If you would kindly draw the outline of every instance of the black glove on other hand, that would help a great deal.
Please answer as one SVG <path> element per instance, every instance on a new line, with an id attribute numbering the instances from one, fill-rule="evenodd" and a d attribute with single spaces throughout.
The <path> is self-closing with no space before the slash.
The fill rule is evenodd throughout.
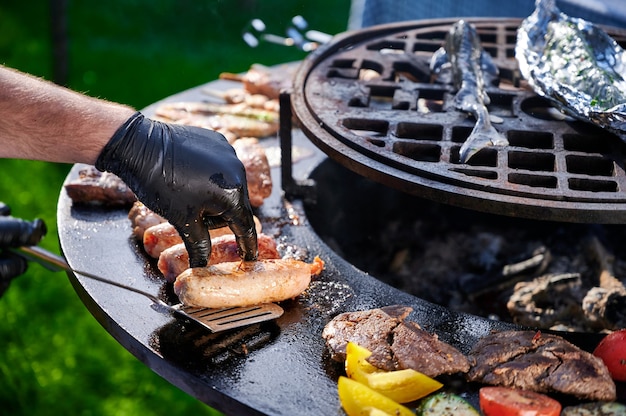
<path id="1" fill-rule="evenodd" d="M 6 291 L 12 279 L 24 273 L 27 269 L 27 261 L 22 257 L 6 249 L 11 248 L 15 248 L 23 246 L 30 246 L 38 244 L 46 233 L 47 229 L 42 219 L 36 219 L 31 222 L 16 218 L 10 216 L 10 208 L 0 201 L 0 296 Z"/>
<path id="2" fill-rule="evenodd" d="M 228 225 L 235 235 L 237 240 L 240 256 L 247 261 L 257 259 L 257 239 L 252 210 L 249 202 L 245 170 L 232 147 L 221 134 L 211 130 L 195 127 L 157 122 L 146 118 L 139 112 L 133 115 L 115 134 L 102 151 L 95 165 L 97 169 L 113 173 L 120 177 L 146 206 L 164 217 L 176 228 L 183 240 L 189 253 L 190 267 L 204 267 L 212 249 L 208 230 Z"/>

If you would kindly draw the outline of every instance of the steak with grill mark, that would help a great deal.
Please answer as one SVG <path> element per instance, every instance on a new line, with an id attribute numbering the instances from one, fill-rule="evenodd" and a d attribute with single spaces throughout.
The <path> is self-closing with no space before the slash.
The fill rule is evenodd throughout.
<path id="1" fill-rule="evenodd" d="M 546 393 L 556 392 L 575 396 L 581 399 L 611 401 L 616 400 L 616 387 L 605 365 L 600 359 L 568 342 L 559 336 L 532 331 L 505 331 L 492 334 L 481 339 L 470 352 L 469 358 L 472 367 L 467 376 L 468 380 L 493 385 L 499 385 Z"/>
<path id="2" fill-rule="evenodd" d="M 322 334 L 333 359 L 340 362 L 345 360 L 345 353 L 347 342 L 353 342 L 373 352 L 368 361 L 374 366 L 389 371 L 410 368 L 432 377 L 447 374 L 464 373 L 469 370 L 469 361 L 463 354 L 450 345 L 438 339 L 438 337 L 423 330 L 416 323 L 404 320 L 413 309 L 409 307 L 395 305 L 371 310 L 343 313 L 337 316 L 326 325 Z"/>

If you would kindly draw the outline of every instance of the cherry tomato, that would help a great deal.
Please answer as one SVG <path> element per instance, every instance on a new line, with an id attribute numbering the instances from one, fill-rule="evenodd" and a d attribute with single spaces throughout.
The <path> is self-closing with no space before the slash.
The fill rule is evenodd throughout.
<path id="1" fill-rule="evenodd" d="M 485 416 L 560 416 L 562 406 L 559 402 L 545 395 L 534 392 L 503 387 L 484 387 L 479 390 L 479 404 L 481 409 Z"/>
<path id="2" fill-rule="evenodd" d="M 619 381 L 626 381 L 626 329 L 621 329 L 623 330 L 616 331 L 606 336 L 597 346 L 593 353 L 597 357 L 601 358 L 607 367 L 613 379 Z"/>

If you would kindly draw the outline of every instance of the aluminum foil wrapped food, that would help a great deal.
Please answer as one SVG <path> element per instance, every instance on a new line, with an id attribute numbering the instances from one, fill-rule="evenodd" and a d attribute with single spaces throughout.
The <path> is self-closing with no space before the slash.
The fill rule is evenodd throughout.
<path id="1" fill-rule="evenodd" d="M 536 10 L 523 21 L 518 31 L 516 50 L 516 55 L 522 75 L 538 94 L 550 100 L 556 108 L 575 118 L 593 123 L 619 135 L 626 141 L 626 54 L 618 43 L 600 28 L 583 19 L 569 17 L 557 8 L 554 0 L 536 0 Z"/>

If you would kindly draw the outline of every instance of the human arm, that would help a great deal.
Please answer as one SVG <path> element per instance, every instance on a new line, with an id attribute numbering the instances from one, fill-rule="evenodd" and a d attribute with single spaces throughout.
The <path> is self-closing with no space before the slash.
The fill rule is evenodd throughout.
<path id="1" fill-rule="evenodd" d="M 82 163 L 93 164 L 104 146 L 118 129 L 136 110 L 129 107 L 90 97 L 9 68 L 0 66 L 0 142 L 0 157 L 26 159 L 65 163 Z"/>
<path id="2" fill-rule="evenodd" d="M 29 159 L 69 163 L 87 163 L 118 175 L 147 207 L 169 220 L 179 231 L 189 251 L 191 267 L 197 267 L 205 265 L 211 249 L 208 229 L 228 225 L 236 235 L 241 257 L 245 260 L 255 260 L 257 255 L 257 240 L 252 211 L 249 201 L 244 167 L 223 136 L 211 130 L 154 122 L 129 107 L 86 96 L 31 76 L 0 66 L 0 139 L 0 157 Z"/>

